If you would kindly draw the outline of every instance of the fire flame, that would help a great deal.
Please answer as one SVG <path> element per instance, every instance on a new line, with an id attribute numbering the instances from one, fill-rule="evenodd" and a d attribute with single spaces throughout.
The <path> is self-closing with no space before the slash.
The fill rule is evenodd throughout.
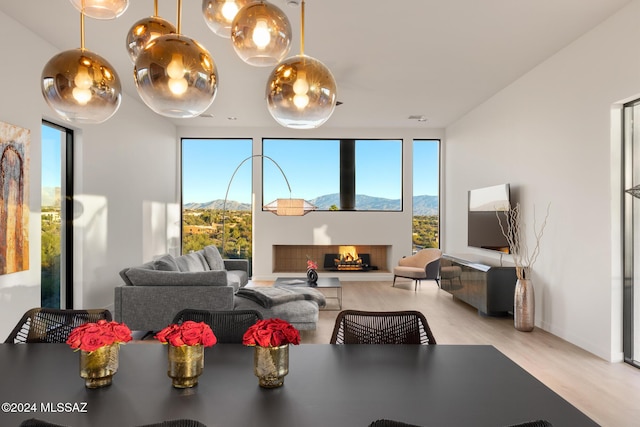
<path id="1" fill-rule="evenodd" d="M 353 262 L 359 260 L 359 257 L 355 246 L 350 245 L 348 246 L 339 246 L 339 252 L 341 259 L 342 262 Z"/>

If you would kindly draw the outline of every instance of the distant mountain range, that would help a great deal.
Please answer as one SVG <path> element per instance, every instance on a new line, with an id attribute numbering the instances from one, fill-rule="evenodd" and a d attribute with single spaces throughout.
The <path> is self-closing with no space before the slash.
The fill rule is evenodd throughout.
<path id="1" fill-rule="evenodd" d="M 61 191 L 60 187 L 41 187 L 41 205 L 47 207 L 60 207 L 61 199 Z"/>
<path id="2" fill-rule="evenodd" d="M 390 199 L 360 195 L 356 195 L 356 206 L 358 210 L 400 210 L 400 199 Z M 438 200 L 437 196 L 422 195 L 413 197 L 413 215 L 436 215 L 439 213 Z M 328 210 L 332 205 L 339 206 L 340 200 L 338 193 L 318 197 L 309 201 L 321 210 Z M 184 209 L 223 209 L 224 201 L 220 199 L 204 203 L 189 203 L 184 205 Z M 228 200 L 226 204 L 227 210 L 250 210 L 252 205 Z"/>

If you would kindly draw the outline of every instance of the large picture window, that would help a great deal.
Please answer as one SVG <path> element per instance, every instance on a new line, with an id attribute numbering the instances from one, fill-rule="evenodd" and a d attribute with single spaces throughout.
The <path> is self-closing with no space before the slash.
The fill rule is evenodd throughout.
<path id="1" fill-rule="evenodd" d="M 181 149 L 182 191 L 182 252 L 186 253 L 199 250 L 208 245 L 217 246 L 224 258 L 251 258 L 252 236 L 252 216 L 251 212 L 252 202 L 252 161 L 243 161 L 252 154 L 252 139 L 182 139 Z M 228 198 L 225 206 L 225 195 L 229 188 Z"/>
<path id="2" fill-rule="evenodd" d="M 413 225 L 412 241 L 414 253 L 423 248 L 439 248 L 439 212 L 440 140 L 414 140 L 413 147 Z"/>
<path id="3" fill-rule="evenodd" d="M 282 169 L 290 184 L 292 197 L 305 199 L 313 204 L 320 210 L 402 211 L 402 140 L 306 139 L 263 139 L 263 154 L 275 160 Z M 280 171 L 270 161 L 263 161 L 263 199 L 267 203 L 278 198 L 288 197 L 288 189 Z"/>
<path id="4" fill-rule="evenodd" d="M 73 131 L 43 120 L 41 128 L 41 222 L 41 306 L 51 308 L 73 308 L 73 231 L 72 216 L 73 210 Z"/>

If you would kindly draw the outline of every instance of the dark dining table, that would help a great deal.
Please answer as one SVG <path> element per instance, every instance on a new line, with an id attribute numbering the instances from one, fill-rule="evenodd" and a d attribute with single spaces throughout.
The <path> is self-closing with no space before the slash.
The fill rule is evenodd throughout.
<path id="1" fill-rule="evenodd" d="M 174 419 L 194 419 L 210 427 L 276 427 L 343 427 L 366 427 L 376 419 L 389 419 L 422 426 L 451 426 L 498 427 L 544 418 L 556 427 L 597 426 L 592 420 L 528 373 L 492 346 L 476 345 L 350 345 L 306 344 L 290 347 L 289 372 L 282 387 L 275 389 L 261 389 L 253 372 L 253 348 L 233 344 L 218 344 L 205 350 L 205 367 L 197 386 L 189 389 L 174 389 L 167 374 L 167 350 L 162 344 L 139 342 L 121 346 L 118 371 L 109 387 L 88 390 L 79 374 L 79 356 L 64 344 L 0 344 L 0 427 L 17 426 L 25 419 L 36 418 L 73 427 L 136 426 Z"/>

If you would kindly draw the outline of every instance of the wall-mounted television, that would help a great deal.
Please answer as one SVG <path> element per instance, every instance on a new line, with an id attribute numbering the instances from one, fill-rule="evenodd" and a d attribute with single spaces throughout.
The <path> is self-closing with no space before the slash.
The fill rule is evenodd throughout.
<path id="1" fill-rule="evenodd" d="M 507 239 L 502 232 L 497 215 L 500 215 L 500 219 L 506 232 L 507 228 L 508 214 L 511 205 L 510 188 L 510 184 L 503 184 L 471 190 L 468 193 L 468 246 L 497 251 L 505 253 L 511 253 Z"/>

